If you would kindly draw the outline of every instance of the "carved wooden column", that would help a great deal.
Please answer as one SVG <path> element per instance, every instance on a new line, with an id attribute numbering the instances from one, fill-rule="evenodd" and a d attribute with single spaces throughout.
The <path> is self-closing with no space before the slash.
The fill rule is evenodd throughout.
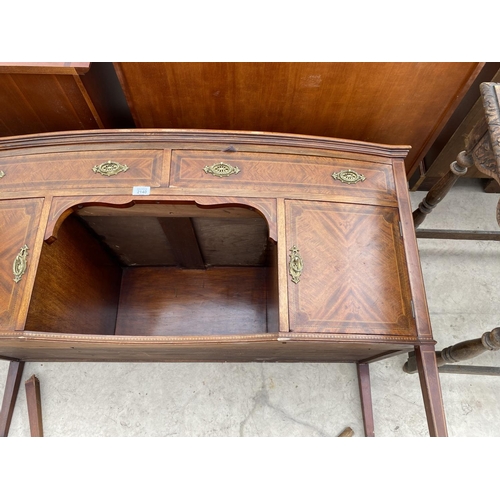
<path id="1" fill-rule="evenodd" d="M 474 162 L 477 168 L 482 172 L 493 178 L 500 184 L 500 88 L 500 84 L 491 82 L 485 82 L 480 85 L 480 89 L 483 101 L 487 130 L 476 146 L 473 152 Z M 497 221 L 500 226 L 500 199 L 497 206 Z"/>

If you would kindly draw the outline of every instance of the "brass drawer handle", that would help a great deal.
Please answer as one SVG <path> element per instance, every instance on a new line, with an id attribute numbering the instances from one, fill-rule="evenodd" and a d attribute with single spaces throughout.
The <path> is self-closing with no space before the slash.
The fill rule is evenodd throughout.
<path id="1" fill-rule="evenodd" d="M 28 245 L 24 245 L 20 250 L 14 261 L 13 266 L 14 281 L 17 283 L 20 281 L 26 270 L 27 266 Z"/>
<path id="2" fill-rule="evenodd" d="M 127 171 L 129 167 L 127 165 L 123 165 L 117 162 L 109 160 L 99 165 L 95 165 L 92 170 L 96 173 L 99 173 L 105 176 L 110 176 L 117 175 L 118 173 Z"/>
<path id="3" fill-rule="evenodd" d="M 226 163 L 220 162 L 213 165 L 204 167 L 204 171 L 218 177 L 227 177 L 231 175 L 236 174 L 240 172 L 239 168 Z"/>
<path id="4" fill-rule="evenodd" d="M 358 182 L 363 181 L 367 178 L 365 176 L 354 171 L 350 169 L 337 172 L 332 173 L 333 180 L 338 180 L 344 183 L 351 184 L 355 184 Z"/>
<path id="5" fill-rule="evenodd" d="M 303 269 L 303 261 L 300 255 L 298 248 L 294 245 L 290 250 L 290 255 L 289 272 L 292 278 L 292 283 L 297 283 L 300 281 L 300 277 Z"/>

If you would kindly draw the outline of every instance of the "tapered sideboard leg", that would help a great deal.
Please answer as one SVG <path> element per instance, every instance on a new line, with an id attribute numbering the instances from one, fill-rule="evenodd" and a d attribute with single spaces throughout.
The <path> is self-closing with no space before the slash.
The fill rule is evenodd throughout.
<path id="1" fill-rule="evenodd" d="M 369 365 L 365 363 L 358 363 L 357 366 L 358 379 L 364 428 L 365 436 L 368 437 L 374 437 L 374 423 L 372 403 L 371 392 Z"/>
<path id="2" fill-rule="evenodd" d="M 32 377 L 25 382 L 26 397 L 28 409 L 28 413 L 31 436 L 34 437 L 43 437 L 42 413 L 41 408 L 40 388 L 39 381 L 34 374 Z"/>
<path id="3" fill-rule="evenodd" d="M 11 422 L 19 388 L 24 367 L 24 362 L 20 361 L 10 361 L 4 393 L 2 405 L 0 412 L 0 437 L 7 437 L 8 435 Z"/>
<path id="4" fill-rule="evenodd" d="M 444 437 L 448 436 L 439 375 L 436 360 L 435 350 L 433 345 L 415 346 L 415 352 L 418 371 L 430 435 L 432 437 Z"/>

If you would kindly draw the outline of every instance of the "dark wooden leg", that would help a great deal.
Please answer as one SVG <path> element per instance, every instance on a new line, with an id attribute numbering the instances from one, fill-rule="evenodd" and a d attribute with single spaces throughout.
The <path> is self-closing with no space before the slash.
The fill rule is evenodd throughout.
<path id="1" fill-rule="evenodd" d="M 43 437 L 42 413 L 41 408 L 40 387 L 39 382 L 35 375 L 33 376 L 25 382 L 26 397 L 28 409 L 29 422 L 31 435 L 33 437 Z"/>
<path id="2" fill-rule="evenodd" d="M 9 366 L 7 378 L 2 405 L 0 412 L 0 437 L 7 437 L 9 430 L 19 388 L 24 366 L 24 362 L 20 361 L 11 361 Z"/>
<path id="3" fill-rule="evenodd" d="M 472 157 L 466 152 L 464 151 L 458 154 L 457 160 L 450 165 L 450 170 L 433 186 L 419 205 L 417 209 L 413 213 L 413 218 L 415 229 L 424 221 L 427 216 L 447 194 L 459 178 L 467 173 L 468 168 L 472 167 L 474 163 Z"/>
<path id="4" fill-rule="evenodd" d="M 467 360 L 472 359 L 485 352 L 500 350 L 500 326 L 488 332 L 485 332 L 480 338 L 464 341 L 448 347 L 436 353 L 437 366 L 441 367 L 445 365 Z M 409 357 L 403 368 L 406 373 L 415 373 L 417 370 L 416 358 L 413 353 L 409 353 Z"/>
<path id="5" fill-rule="evenodd" d="M 374 437 L 374 423 L 372 403 L 371 392 L 369 369 L 369 365 L 365 363 L 358 363 L 357 366 L 358 379 L 364 428 L 366 438 L 367 437 Z"/>
<path id="6" fill-rule="evenodd" d="M 432 437 L 447 437 L 447 428 L 442 398 L 441 388 L 436 360 L 435 350 L 433 345 L 415 346 L 415 353 L 420 382 L 430 435 Z"/>

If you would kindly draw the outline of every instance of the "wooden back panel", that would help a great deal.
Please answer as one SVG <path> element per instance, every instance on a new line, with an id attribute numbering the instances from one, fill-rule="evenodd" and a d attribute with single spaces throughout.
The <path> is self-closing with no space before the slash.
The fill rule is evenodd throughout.
<path id="1" fill-rule="evenodd" d="M 267 332 L 266 312 L 267 288 L 267 269 L 262 267 L 236 268 L 211 268 L 207 270 L 183 269 L 163 267 L 141 267 L 124 269 L 121 295 L 116 328 L 116 335 L 190 336 L 197 335 L 205 336 L 212 335 L 263 333 Z"/>
<path id="2" fill-rule="evenodd" d="M 76 217 L 69 217 L 61 227 L 57 240 L 51 246 L 44 242 L 25 329 L 46 332 L 65 332 L 103 334 L 114 334 L 121 277 L 121 269 L 102 247 L 99 242 Z"/>

